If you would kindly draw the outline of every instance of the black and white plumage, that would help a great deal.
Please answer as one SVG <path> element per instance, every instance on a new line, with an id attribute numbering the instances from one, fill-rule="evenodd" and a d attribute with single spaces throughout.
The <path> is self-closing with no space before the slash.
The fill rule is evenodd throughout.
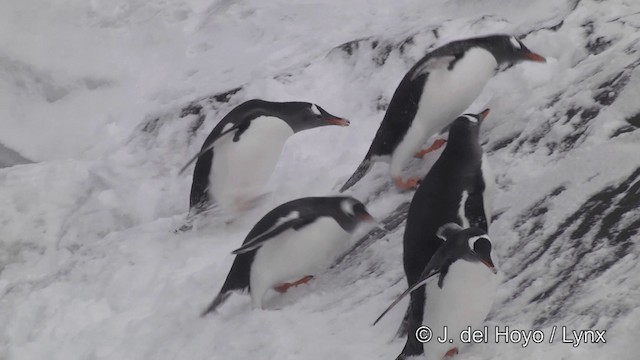
<path id="1" fill-rule="evenodd" d="M 380 126 L 364 159 L 354 173 L 341 188 L 340 192 L 347 190 L 356 183 L 368 172 L 375 161 L 387 159 L 390 163 L 390 174 L 399 188 L 405 189 L 417 186 L 417 179 L 404 180 L 401 175 L 403 168 L 412 156 L 421 157 L 425 153 L 419 151 L 426 141 L 449 124 L 472 104 L 500 64 L 513 64 L 524 60 L 544 62 L 544 57 L 530 51 L 518 38 L 507 35 L 492 35 L 455 41 L 438 48 L 427 54 L 412 67 L 401 81 L 394 93 Z"/>
<path id="2" fill-rule="evenodd" d="M 254 99 L 245 102 L 230 111 L 214 128 L 205 141 L 200 152 L 189 161 L 180 172 L 196 160 L 190 196 L 190 215 L 194 215 L 212 206 L 214 201 L 225 209 L 239 211 L 250 207 L 254 199 L 260 195 L 274 170 L 286 140 L 294 133 L 312 128 L 329 125 L 349 126 L 349 121 L 333 115 L 315 104 L 303 102 L 271 102 Z"/>
<path id="3" fill-rule="evenodd" d="M 249 290 L 254 307 L 262 308 L 265 294 L 269 289 L 301 279 L 308 279 L 315 274 L 327 268 L 352 245 L 349 240 L 351 234 L 361 222 L 374 220 L 362 203 L 351 197 L 340 196 L 338 197 L 307 197 L 291 201 L 274 208 L 259 221 L 248 234 L 241 247 L 232 253 L 237 255 L 219 293 L 205 311 L 203 315 L 213 311 L 227 299 L 233 291 Z"/>
<path id="4" fill-rule="evenodd" d="M 479 329 L 491 309 L 495 292 L 499 282 L 492 255 L 492 244 L 485 230 L 475 227 L 464 229 L 455 223 L 448 223 L 439 228 L 436 234 L 443 243 L 433 255 L 417 280 L 387 308 L 374 323 L 378 321 L 393 307 L 408 294 L 418 294 L 422 302 L 422 311 L 425 317 L 414 318 L 412 313 L 409 320 L 429 327 L 437 334 L 441 334 L 445 326 L 452 342 L 442 343 L 433 339 L 424 345 L 416 340 L 415 330 L 409 332 L 407 344 L 398 359 L 403 359 L 407 356 L 412 356 L 424 353 L 427 359 L 443 359 L 445 355 L 457 353 L 458 347 L 462 345 L 459 334 L 469 326 L 474 330 Z"/>
<path id="5" fill-rule="evenodd" d="M 403 243 L 403 264 L 409 287 L 415 284 L 432 257 L 443 242 L 437 235 L 438 228 L 448 223 L 455 223 L 465 227 L 479 227 L 487 233 L 491 217 L 491 192 L 494 182 L 479 142 L 480 125 L 489 113 L 489 108 L 478 114 L 466 114 L 457 118 L 451 125 L 447 144 L 440 157 L 423 179 L 413 197 L 408 214 Z M 411 335 L 421 324 L 424 299 L 422 292 L 413 292 L 406 319 L 408 323 L 403 324 Z M 421 353 L 422 346 L 409 336 L 404 354 L 410 355 L 416 352 Z"/>

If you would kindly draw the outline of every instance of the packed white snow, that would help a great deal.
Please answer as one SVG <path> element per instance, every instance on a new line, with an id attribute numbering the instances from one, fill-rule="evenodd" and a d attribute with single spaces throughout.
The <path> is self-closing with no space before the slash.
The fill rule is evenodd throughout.
<path id="1" fill-rule="evenodd" d="M 199 314 L 218 292 L 234 259 L 230 252 L 239 246 L 254 223 L 275 205 L 300 197 L 335 194 L 365 155 L 397 84 L 409 68 L 430 49 L 456 39 L 499 32 L 521 35 L 524 45 L 548 58 L 546 64 L 522 63 L 495 75 L 469 111 L 492 108 L 480 136 L 496 176 L 495 221 L 490 229 L 503 279 L 487 323 L 491 336 L 496 328 L 543 332 L 542 343 L 490 338 L 462 349 L 457 359 L 637 359 L 640 352 L 640 273 L 638 240 L 640 187 L 638 154 L 640 135 L 632 121 L 640 112 L 640 3 L 634 0 L 515 0 L 396 0 L 295 1 L 112 0 L 48 2 L 24 0 L 0 2 L 0 143 L 34 162 L 0 169 L 0 359 L 392 359 L 400 353 L 405 340 L 393 337 L 402 317 L 406 300 L 373 328 L 370 323 L 407 287 L 402 268 L 402 226 L 309 282 L 282 295 L 272 294 L 266 310 L 252 309 L 248 295 L 234 295 L 215 313 L 200 319 Z M 230 224 L 215 216 L 200 220 L 191 232 L 173 233 L 187 214 L 191 169 L 178 177 L 177 172 L 199 149 L 211 129 L 231 108 L 252 97 L 276 101 L 309 101 L 351 121 L 351 127 L 324 127 L 293 135 L 287 142 L 270 184 L 271 194 L 260 206 Z M 349 193 L 362 200 L 388 179 L 388 165 L 380 164 Z M 410 195 L 392 191 L 370 202 L 369 212 L 381 219 Z M 571 341 L 571 330 L 605 331 L 606 342 L 576 345 L 561 341 L 563 328 Z M 435 160 L 425 158 L 422 173 Z M 209 97 L 240 88 L 224 96 Z"/>

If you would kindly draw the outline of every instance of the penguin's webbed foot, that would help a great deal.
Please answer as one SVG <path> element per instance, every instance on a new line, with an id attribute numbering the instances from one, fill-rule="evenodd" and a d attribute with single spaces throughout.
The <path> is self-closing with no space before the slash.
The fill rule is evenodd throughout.
<path id="1" fill-rule="evenodd" d="M 420 180 L 419 178 L 410 178 L 406 180 L 404 180 L 400 177 L 394 177 L 393 180 L 396 187 L 401 190 L 409 190 L 417 188 L 419 184 Z"/>
<path id="2" fill-rule="evenodd" d="M 415 157 L 421 159 L 428 153 L 439 149 L 446 144 L 446 140 L 441 138 L 438 138 L 433 142 L 431 146 L 426 149 L 421 150 L 415 154 Z"/>
<path id="3" fill-rule="evenodd" d="M 313 275 L 308 275 L 292 283 L 285 283 L 277 285 L 273 287 L 274 290 L 280 293 L 285 293 L 289 288 L 297 286 L 306 283 L 312 279 L 313 279 Z"/>
<path id="4" fill-rule="evenodd" d="M 458 349 L 459 348 L 456 347 L 452 348 L 447 352 L 443 358 L 443 359 L 452 358 L 456 355 L 458 354 Z"/>
<path id="5" fill-rule="evenodd" d="M 235 200 L 234 209 L 238 212 L 245 212 L 249 211 L 253 209 L 261 203 L 269 194 L 265 193 L 247 198 L 239 198 Z"/>

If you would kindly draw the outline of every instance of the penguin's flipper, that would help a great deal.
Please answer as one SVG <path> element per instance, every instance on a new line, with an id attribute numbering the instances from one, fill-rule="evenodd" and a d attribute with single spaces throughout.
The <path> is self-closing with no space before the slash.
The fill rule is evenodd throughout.
<path id="1" fill-rule="evenodd" d="M 366 157 L 360 164 L 356 170 L 340 189 L 339 192 L 341 193 L 345 191 L 354 185 L 366 175 L 370 170 L 373 164 L 373 162 L 370 157 Z"/>
<path id="2" fill-rule="evenodd" d="M 203 317 L 207 315 L 207 314 L 216 310 L 216 308 L 226 301 L 231 294 L 231 292 L 222 292 L 217 295 L 206 309 L 202 312 L 200 316 Z"/>
<path id="3" fill-rule="evenodd" d="M 248 126 L 248 122 L 244 121 L 246 122 L 241 122 L 233 125 L 232 127 L 217 134 L 212 138 L 208 138 L 199 153 L 193 157 L 182 167 L 178 173 L 178 175 L 181 175 L 187 167 L 214 147 L 215 142 L 223 136 L 231 132 L 235 131 L 239 129 L 244 132 Z"/>
<path id="4" fill-rule="evenodd" d="M 414 291 L 418 288 L 423 285 L 430 279 L 436 275 L 440 274 L 440 269 L 433 266 L 427 266 L 427 267 L 417 282 L 402 293 L 393 303 L 389 305 L 379 317 L 374 321 L 373 325 L 376 325 L 379 320 L 383 317 L 399 302 L 405 297 L 409 294 Z"/>
<path id="5" fill-rule="evenodd" d="M 429 58 L 425 61 L 418 65 L 414 67 L 411 71 L 410 80 L 414 80 L 420 76 L 427 74 L 434 70 L 443 69 L 450 67 L 452 62 L 456 61 L 456 56 L 452 55 L 447 55 L 443 56 L 434 56 Z"/>
<path id="6" fill-rule="evenodd" d="M 214 143 L 212 141 L 212 143 L 206 146 L 204 146 L 200 152 L 189 160 L 183 167 L 179 170 L 178 175 L 181 175 L 186 169 L 186 168 L 214 147 Z"/>
<path id="7" fill-rule="evenodd" d="M 241 247 L 231 252 L 236 255 L 246 253 L 256 249 L 263 245 L 265 242 L 274 237 L 289 229 L 297 230 L 315 221 L 317 217 L 307 216 L 299 217 L 299 212 L 292 212 L 286 217 L 282 218 L 274 225 L 269 229 L 253 237 L 246 240 Z M 287 219 L 286 221 L 282 222 L 283 219 Z"/>

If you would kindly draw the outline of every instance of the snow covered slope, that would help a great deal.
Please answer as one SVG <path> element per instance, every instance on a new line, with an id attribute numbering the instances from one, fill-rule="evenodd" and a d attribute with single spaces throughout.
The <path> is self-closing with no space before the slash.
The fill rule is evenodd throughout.
<path id="1" fill-rule="evenodd" d="M 393 336 L 403 314 L 401 305 L 373 328 L 371 322 L 405 287 L 401 258 L 403 224 L 307 284 L 271 299 L 270 310 L 252 310 L 248 296 L 232 296 L 216 315 L 197 317 L 221 286 L 233 259 L 229 252 L 239 245 L 254 222 L 276 204 L 302 196 L 333 194 L 363 158 L 397 84 L 407 69 L 429 49 L 455 39 L 498 31 L 522 35 L 525 45 L 548 58 L 547 64 L 520 64 L 497 74 L 471 109 L 492 108 L 481 135 L 498 183 L 494 207 L 497 213 L 490 233 L 497 247 L 503 280 L 487 325 L 544 332 L 543 344 L 488 341 L 462 349 L 458 359 L 637 359 L 640 352 L 640 288 L 639 241 L 640 164 L 638 155 L 640 135 L 640 3 L 634 0 L 509 1 L 491 0 L 400 0 L 298 1 L 223 0 L 91 1 L 74 0 L 53 4 L 30 1 L 0 3 L 0 142 L 38 162 L 0 170 L 0 359 L 394 359 L 405 342 Z M 255 97 L 277 100 L 310 100 L 353 122 L 349 128 L 323 128 L 297 134 L 288 141 L 272 182 L 272 193 L 262 206 L 227 226 L 218 218 L 202 221 L 190 232 L 175 234 L 187 211 L 190 174 L 176 176 L 178 170 L 198 149 L 217 121 L 236 104 Z M 561 328 L 605 330 L 606 344 L 562 344 Z M 363 200 L 386 179 L 386 165 L 376 165 L 373 172 L 354 188 L 353 195 Z M 392 192 L 370 203 L 370 212 L 380 218 L 411 196 Z M 558 331 L 552 344 L 548 340 L 555 325 Z M 425 173 L 433 159 L 426 159 L 421 169 Z"/>

